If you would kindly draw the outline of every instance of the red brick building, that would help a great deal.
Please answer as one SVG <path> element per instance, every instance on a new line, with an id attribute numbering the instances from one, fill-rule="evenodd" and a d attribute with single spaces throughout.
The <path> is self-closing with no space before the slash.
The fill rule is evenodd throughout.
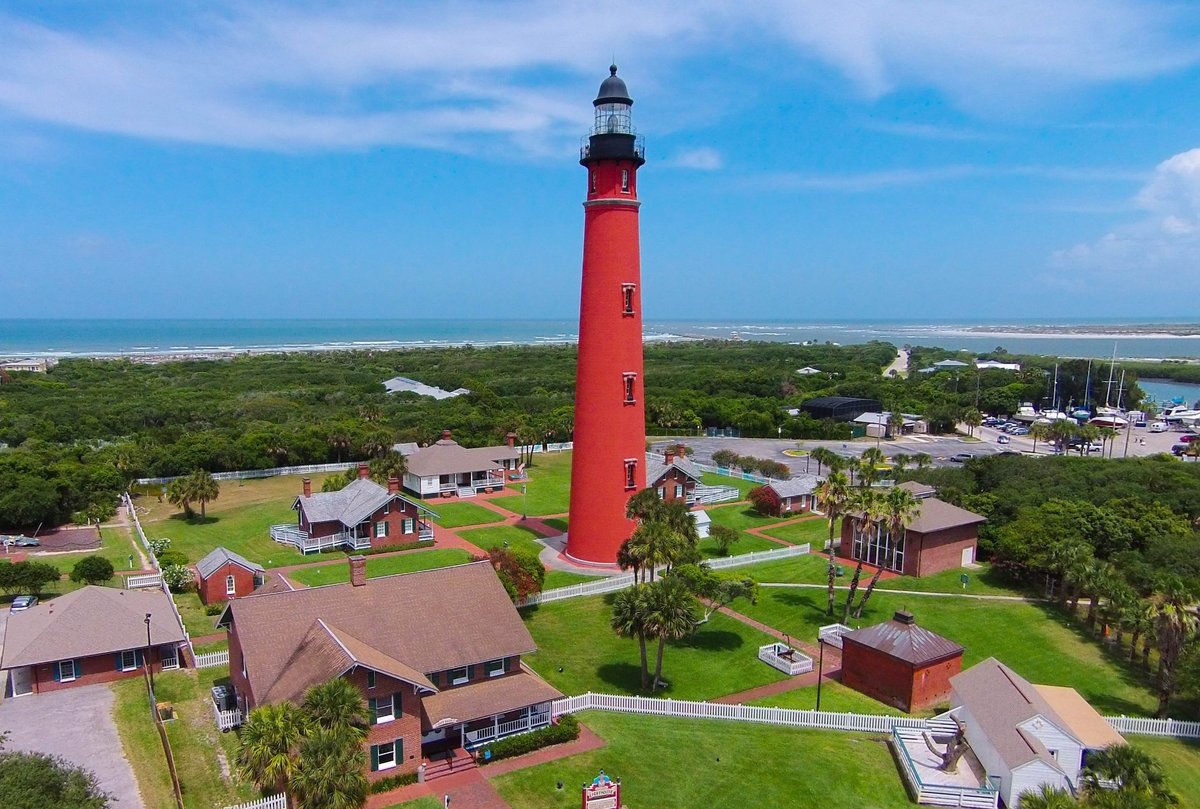
<path id="1" fill-rule="evenodd" d="M 230 601 L 219 623 L 229 628 L 231 681 L 237 709 L 245 713 L 257 706 L 287 700 L 299 703 L 308 687 L 343 676 L 359 687 L 372 715 L 367 745 L 372 777 L 416 770 L 424 756 L 462 749 L 472 750 L 502 737 L 550 724 L 550 702 L 562 695 L 521 663 L 521 657 L 537 648 L 489 563 L 480 562 L 409 574 L 366 579 L 364 557 L 350 557 L 350 583 L 251 596 Z M 448 604 L 466 607 L 447 613 Z"/>
<path id="2" fill-rule="evenodd" d="M 243 557 L 222 547 L 218 547 L 196 563 L 199 596 L 203 604 L 217 603 L 233 598 L 248 595 L 265 582 L 265 571 L 263 567 L 247 560 Z"/>
<path id="3" fill-rule="evenodd" d="M 863 533 L 855 530 L 854 519 L 843 519 L 841 541 L 837 553 L 839 557 L 876 566 L 909 576 L 924 576 L 968 565 L 975 562 L 979 527 L 987 518 L 932 497 L 916 493 L 921 507 L 916 516 L 896 538 L 886 522 L 876 523 Z M 928 490 L 916 484 L 911 487 L 915 492 Z"/>
<path id="4" fill-rule="evenodd" d="M 297 513 L 297 525 L 275 525 L 270 530 L 271 537 L 277 541 L 292 544 L 305 553 L 340 547 L 358 550 L 434 540 L 434 527 L 424 517 L 436 517 L 435 513 L 423 505 L 401 494 L 399 480 L 393 477 L 386 488 L 369 479 L 368 465 L 359 466 L 359 478 L 336 492 L 313 492 L 309 478 L 303 480 L 303 492 L 294 502 L 292 507 Z"/>
<path id="5" fill-rule="evenodd" d="M 908 712 L 916 712 L 948 701 L 951 693 L 950 678 L 962 671 L 963 646 L 916 625 L 913 614 L 901 610 L 890 620 L 874 626 L 842 634 L 842 683 L 881 702 Z"/>
<path id="6" fill-rule="evenodd" d="M 776 494 L 780 502 L 780 514 L 784 515 L 810 512 L 816 507 L 815 492 L 821 481 L 815 476 L 809 475 L 797 475 L 783 481 L 772 481 L 763 486 Z"/>
<path id="7" fill-rule="evenodd" d="M 701 483 L 701 470 L 684 457 L 678 456 L 671 450 L 666 450 L 661 458 L 650 454 L 646 454 L 646 473 L 647 487 L 656 490 L 660 499 L 666 502 L 683 502 L 690 506 L 694 504 L 696 486 Z"/>
<path id="8" fill-rule="evenodd" d="M 147 651 L 152 670 L 175 669 L 184 663 L 185 635 L 168 596 L 160 590 L 135 591 L 90 585 L 10 615 L 6 624 L 0 668 L 10 670 L 14 697 L 143 675 Z"/>

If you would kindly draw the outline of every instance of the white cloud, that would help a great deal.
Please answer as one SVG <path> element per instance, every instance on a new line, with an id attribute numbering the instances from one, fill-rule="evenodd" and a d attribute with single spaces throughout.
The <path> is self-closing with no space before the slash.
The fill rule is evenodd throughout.
<path id="1" fill-rule="evenodd" d="M 886 188 L 1005 177 L 1036 177 L 1064 181 L 1093 182 L 1125 182 L 1144 179 L 1144 173 L 1113 169 L 1095 169 L 1083 167 L 1029 165 L 1007 166 L 992 166 L 969 164 L 914 168 L 900 168 L 847 174 L 809 174 L 790 172 L 780 172 L 753 178 L 751 184 L 785 190 L 823 190 L 856 193 L 870 192 Z"/>
<path id="2" fill-rule="evenodd" d="M 717 150 L 709 147 L 698 147 L 694 148 L 681 150 L 668 159 L 663 165 L 667 167 L 708 171 L 719 170 L 723 164 L 722 154 Z"/>
<path id="3" fill-rule="evenodd" d="M 932 87 L 966 109 L 1008 109 L 1014 99 L 1037 99 L 1064 88 L 1149 77 L 1196 63 L 1200 48 L 1187 34 L 1197 15 L 1184 6 L 1101 0 L 984 0 L 830 3 L 825 0 L 763 0 L 751 4 L 704 0 L 687 3 L 610 0 L 604 3 L 514 0 L 510 2 L 281 4 L 261 5 L 214 1 L 159 15 L 133 13 L 71 28 L 0 14 L 0 113 L 28 121 L 132 137 L 270 150 L 354 149 L 393 144 L 464 151 L 510 148 L 536 153 L 570 147 L 588 123 L 589 109 L 580 97 L 593 91 L 615 49 L 634 78 L 635 95 L 662 100 L 659 110 L 712 80 L 738 80 L 740 67 L 782 47 L 792 58 L 757 66 L 786 81 L 795 81 L 793 64 L 821 64 L 847 77 L 858 93 L 873 98 L 900 87 Z M 923 135 L 946 137 L 930 126 Z M 680 123 L 662 120 L 663 131 Z M 923 136 L 920 121 L 910 133 Z"/>
<path id="4" fill-rule="evenodd" d="M 1151 178 L 1133 198 L 1133 204 L 1142 212 L 1139 219 L 1120 225 L 1093 242 L 1080 244 L 1053 253 L 1048 264 L 1058 276 L 1049 280 L 1060 280 L 1082 271 L 1116 277 L 1149 271 L 1172 271 L 1175 283 L 1200 281 L 1200 147 L 1173 156 L 1157 166 Z"/>

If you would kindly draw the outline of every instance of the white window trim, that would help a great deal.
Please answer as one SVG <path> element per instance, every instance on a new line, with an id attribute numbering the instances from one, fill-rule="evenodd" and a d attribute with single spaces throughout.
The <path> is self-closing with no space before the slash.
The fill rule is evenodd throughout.
<path id="1" fill-rule="evenodd" d="M 121 671 L 126 672 L 135 670 L 138 668 L 137 661 L 137 650 L 123 650 L 121 653 Z M 131 655 L 132 663 L 126 666 L 126 655 Z"/>
<path id="2" fill-rule="evenodd" d="M 451 685 L 457 685 L 469 682 L 469 667 L 459 667 L 461 668 L 452 669 L 447 672 L 447 676 Z M 455 671 L 462 671 L 462 677 L 455 677 Z"/>
<path id="3" fill-rule="evenodd" d="M 377 521 L 374 525 L 374 538 L 387 538 L 387 521 Z"/>
<path id="4" fill-rule="evenodd" d="M 676 499 L 684 496 L 684 488 L 683 484 L 675 484 L 675 488 L 674 490 Z"/>
<path id="5" fill-rule="evenodd" d="M 489 677 L 493 677 L 502 676 L 506 670 L 505 662 L 503 658 L 500 659 L 489 661 L 485 664 L 485 669 Z M 493 670 L 493 664 L 498 664 L 499 666 L 498 670 Z"/>
<path id="6" fill-rule="evenodd" d="M 227 596 L 236 594 L 236 578 L 232 575 L 227 575 L 225 581 L 225 593 Z"/>
<path id="7" fill-rule="evenodd" d="M 367 689 L 375 689 L 377 682 L 377 676 L 375 671 L 369 669 L 366 671 Z"/>
<path id="8" fill-rule="evenodd" d="M 396 759 L 395 740 L 389 743 L 377 745 L 377 770 L 381 771 L 393 768 L 397 765 Z M 383 751 L 386 746 L 390 748 L 391 762 L 383 762 Z"/>
<path id="9" fill-rule="evenodd" d="M 74 682 L 78 677 L 78 673 L 76 669 L 75 660 L 68 660 L 60 661 L 56 664 L 58 665 L 59 682 Z M 71 676 L 67 678 L 64 674 L 63 666 L 70 665 Z"/>
<path id="10" fill-rule="evenodd" d="M 413 518 L 404 518 L 402 522 L 402 534 L 410 534 L 415 532 L 415 522 Z"/>
<path id="11" fill-rule="evenodd" d="M 384 724 L 392 722 L 396 719 L 395 712 L 395 704 L 394 695 L 389 694 L 385 697 L 376 697 L 376 717 L 375 724 Z M 388 711 L 386 716 L 381 713 L 381 702 L 387 699 Z"/>

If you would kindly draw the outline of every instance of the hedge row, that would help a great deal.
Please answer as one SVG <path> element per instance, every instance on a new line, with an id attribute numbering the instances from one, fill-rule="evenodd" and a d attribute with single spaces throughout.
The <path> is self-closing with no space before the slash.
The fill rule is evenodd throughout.
<path id="1" fill-rule="evenodd" d="M 491 752 L 490 759 L 485 754 L 478 756 L 478 761 L 484 764 L 501 759 L 526 754 L 551 745 L 573 741 L 579 737 L 580 730 L 578 721 L 574 715 L 566 714 L 559 718 L 557 723 L 535 731 L 502 739 L 488 746 L 485 750 Z"/>
<path id="2" fill-rule="evenodd" d="M 364 556 L 425 548 L 430 548 L 436 546 L 433 539 L 428 540 L 349 551 L 340 547 L 323 549 L 318 553 L 322 555 L 340 553 L 348 557 L 360 555 Z"/>
<path id="3" fill-rule="evenodd" d="M 411 772 L 392 776 L 384 777 L 377 780 L 371 783 L 370 792 L 376 794 L 387 792 L 397 788 L 417 783 L 418 777 L 416 772 Z"/>

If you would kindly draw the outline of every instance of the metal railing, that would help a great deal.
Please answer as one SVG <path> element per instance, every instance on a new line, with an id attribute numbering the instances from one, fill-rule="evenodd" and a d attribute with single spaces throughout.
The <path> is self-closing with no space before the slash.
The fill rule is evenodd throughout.
<path id="1" fill-rule="evenodd" d="M 905 743 L 906 740 L 919 741 L 924 746 L 923 730 L 914 728 L 898 728 L 893 729 L 893 744 L 902 765 L 901 770 L 910 792 L 918 804 L 927 805 L 962 807 L 966 809 L 995 809 L 999 802 L 999 793 L 989 782 L 979 787 L 958 786 L 950 784 L 928 784 L 923 781 Z"/>

